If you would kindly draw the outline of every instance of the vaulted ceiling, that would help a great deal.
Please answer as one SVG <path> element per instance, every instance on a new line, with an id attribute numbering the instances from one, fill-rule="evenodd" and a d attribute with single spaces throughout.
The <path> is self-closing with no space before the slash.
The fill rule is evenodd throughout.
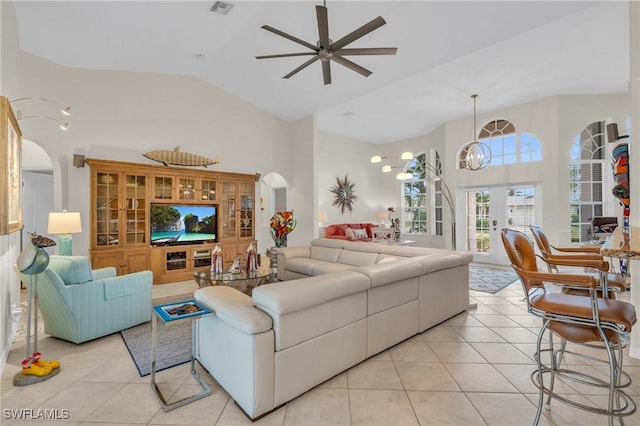
<path id="1" fill-rule="evenodd" d="M 266 24 L 314 44 L 319 38 L 314 6 L 323 2 L 297 1 L 230 1 L 233 6 L 226 15 L 209 11 L 216 1 L 40 1 L 18 0 L 14 3 L 19 26 L 21 49 L 67 67 L 194 75 L 289 122 L 316 113 L 321 129 L 374 143 L 385 143 L 428 133 L 446 121 L 471 116 L 473 109 L 471 94 L 478 93 L 478 112 L 488 111 L 555 95 L 570 94 L 616 93 L 628 91 L 629 73 L 628 3 L 619 1 L 327 1 L 330 37 L 336 40 L 380 15 L 388 23 L 353 43 L 348 47 L 398 47 L 396 56 L 359 56 L 350 58 L 374 73 L 367 78 L 337 64 L 332 64 L 333 84 L 324 86 L 319 61 L 289 79 L 281 78 L 309 58 L 303 57 L 256 60 L 255 55 L 302 52 L 307 48 L 259 28 Z"/>

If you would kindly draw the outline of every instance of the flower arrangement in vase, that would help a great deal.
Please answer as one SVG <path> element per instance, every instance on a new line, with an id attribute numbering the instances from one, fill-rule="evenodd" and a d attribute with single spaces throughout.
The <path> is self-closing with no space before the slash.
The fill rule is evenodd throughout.
<path id="1" fill-rule="evenodd" d="M 278 212 L 273 215 L 270 220 L 270 230 L 271 236 L 274 241 L 276 247 L 282 247 L 286 246 L 286 239 L 288 234 L 294 230 L 297 223 L 293 216 L 293 211 L 281 211 L 283 212 Z"/>

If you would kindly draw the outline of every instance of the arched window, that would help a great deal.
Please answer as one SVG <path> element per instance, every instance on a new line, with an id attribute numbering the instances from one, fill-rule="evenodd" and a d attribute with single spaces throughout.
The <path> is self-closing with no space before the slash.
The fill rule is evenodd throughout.
<path id="1" fill-rule="evenodd" d="M 542 159 L 541 150 L 541 145 L 537 138 L 530 134 L 522 133 L 520 134 L 516 133 L 515 127 L 510 121 L 502 119 L 496 119 L 487 123 L 478 133 L 478 140 L 487 145 L 491 151 L 491 162 L 488 166 L 495 166 L 535 161 L 539 161 Z M 464 148 L 460 151 L 459 160 L 459 167 L 464 168 L 467 154 Z"/>
<path id="2" fill-rule="evenodd" d="M 571 242 L 584 242 L 590 240 L 591 218 L 595 216 L 600 216 L 604 215 L 603 184 L 603 171 L 607 166 L 605 151 L 605 121 L 598 121 L 590 124 L 577 136 L 572 146 L 570 166 Z"/>

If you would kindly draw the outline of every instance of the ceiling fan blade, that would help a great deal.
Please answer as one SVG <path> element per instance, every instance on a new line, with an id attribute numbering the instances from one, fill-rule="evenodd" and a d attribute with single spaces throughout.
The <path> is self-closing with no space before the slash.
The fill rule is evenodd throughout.
<path id="1" fill-rule="evenodd" d="M 329 38 L 328 17 L 327 8 L 323 6 L 316 6 L 317 21 L 318 25 L 319 37 L 320 46 L 325 49 L 329 49 L 330 43 Z"/>
<path id="2" fill-rule="evenodd" d="M 316 61 L 320 59 L 318 56 L 315 56 L 298 67 L 283 77 L 283 78 L 287 79 L 291 77 L 303 69 L 307 67 Z"/>
<path id="3" fill-rule="evenodd" d="M 397 48 L 345 48 L 340 50 L 336 53 L 343 56 L 354 55 L 395 55 L 397 51 Z"/>
<path id="4" fill-rule="evenodd" d="M 325 85 L 331 84 L 331 78 L 330 61 L 328 60 L 323 60 L 322 63 L 323 78 L 324 84 Z"/>
<path id="5" fill-rule="evenodd" d="M 332 44 L 331 45 L 331 51 L 335 52 L 345 46 L 351 43 L 367 34 L 385 24 L 387 22 L 380 16 L 348 34 Z"/>
<path id="6" fill-rule="evenodd" d="M 296 37 L 283 32 L 272 27 L 268 25 L 264 25 L 260 28 L 262 28 L 273 33 L 290 40 L 309 48 L 315 51 L 319 51 L 317 47 L 307 42 Z"/>
<path id="7" fill-rule="evenodd" d="M 268 55 L 256 56 L 256 59 L 279 58 L 284 57 L 309 56 L 310 55 L 317 55 L 317 53 L 315 52 L 305 52 L 303 53 L 298 53 L 278 54 Z"/>
<path id="8" fill-rule="evenodd" d="M 343 66 L 352 70 L 366 77 L 373 73 L 372 72 L 361 66 L 349 60 L 338 55 L 334 54 L 332 60 Z"/>

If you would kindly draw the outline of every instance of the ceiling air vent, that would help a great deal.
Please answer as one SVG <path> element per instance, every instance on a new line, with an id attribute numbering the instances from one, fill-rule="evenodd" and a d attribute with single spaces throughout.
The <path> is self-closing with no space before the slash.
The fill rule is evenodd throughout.
<path id="1" fill-rule="evenodd" d="M 216 1 L 212 7 L 211 7 L 210 11 L 225 15 L 230 11 L 233 6 L 233 4 L 227 2 L 221 1 Z"/>

